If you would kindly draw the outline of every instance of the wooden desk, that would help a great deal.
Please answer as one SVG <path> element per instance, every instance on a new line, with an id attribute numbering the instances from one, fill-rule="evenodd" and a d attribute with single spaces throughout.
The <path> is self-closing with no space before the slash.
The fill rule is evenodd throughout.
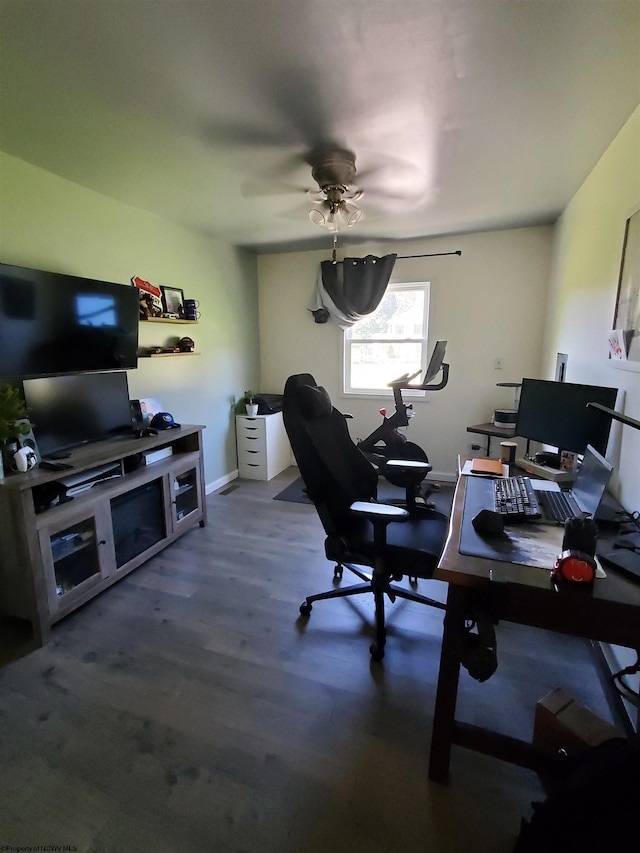
<path id="1" fill-rule="evenodd" d="M 475 433 L 487 436 L 486 455 L 490 456 L 491 437 L 497 437 L 503 439 L 512 439 L 515 433 L 515 427 L 498 427 L 489 422 L 470 426 L 467 426 L 466 431 L 471 433 Z"/>
<path id="2" fill-rule="evenodd" d="M 448 782 L 451 750 L 453 743 L 537 771 L 547 769 L 550 761 L 529 743 L 486 729 L 456 720 L 455 715 L 461 662 L 459 640 L 468 613 L 480 602 L 487 604 L 498 619 L 640 650 L 640 585 L 608 569 L 606 579 L 597 579 L 592 591 L 584 589 L 569 589 L 557 591 L 551 586 L 549 573 L 539 568 L 461 555 L 458 551 L 463 517 L 464 499 L 467 477 L 461 476 L 458 481 L 454 498 L 449 533 L 445 548 L 434 577 L 449 582 L 434 718 L 428 777 L 439 782 Z M 498 660 L 500 654 L 498 625 Z"/>

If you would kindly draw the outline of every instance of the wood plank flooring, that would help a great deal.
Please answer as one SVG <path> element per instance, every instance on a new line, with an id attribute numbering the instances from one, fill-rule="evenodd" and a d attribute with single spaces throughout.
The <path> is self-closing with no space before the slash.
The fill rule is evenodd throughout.
<path id="1" fill-rule="evenodd" d="M 453 752 L 451 783 L 444 787 L 427 780 L 427 765 L 442 627 L 442 612 L 404 601 L 388 607 L 388 649 L 383 663 L 370 662 L 373 608 L 370 596 L 316 603 L 309 621 L 297 617 L 304 595 L 332 587 L 332 566 L 324 558 L 322 529 L 312 506 L 271 500 L 298 474 L 291 468 L 268 483 L 240 480 L 208 499 L 209 525 L 195 528 L 175 544 L 55 627 L 51 644 L 0 669 L 0 846 L 74 845 L 77 850 L 92 853 L 366 853 L 499 853 L 512 851 L 520 820 L 543 793 L 533 773 L 457 748 Z M 471 723 L 492 723 L 505 733 L 530 739 L 536 700 L 560 685 L 610 720 L 587 649 L 580 641 L 502 624 L 498 626 L 499 670 L 484 685 L 462 676 L 459 715 Z M 444 601 L 445 584 L 421 581 L 420 589 Z"/>

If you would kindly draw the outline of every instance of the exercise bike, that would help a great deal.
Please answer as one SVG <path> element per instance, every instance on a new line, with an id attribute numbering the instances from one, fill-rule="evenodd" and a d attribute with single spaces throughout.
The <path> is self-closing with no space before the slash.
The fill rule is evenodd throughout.
<path id="1" fill-rule="evenodd" d="M 408 426 L 415 413 L 412 404 L 405 404 L 402 397 L 402 390 L 425 391 L 435 391 L 443 389 L 448 383 L 449 365 L 443 362 L 447 341 L 438 341 L 435 345 L 422 385 L 411 384 L 422 371 L 404 375 L 389 383 L 394 395 L 395 411 L 390 417 L 386 418 L 386 409 L 379 409 L 383 419 L 383 423 L 366 438 L 357 442 L 359 448 L 384 478 L 394 485 L 406 489 L 406 505 L 411 509 L 433 509 L 433 504 L 427 501 L 427 493 L 422 492 L 422 483 L 432 468 L 425 451 L 416 443 L 409 441 L 401 429 Z M 442 377 L 438 383 L 432 382 L 442 370 Z M 427 491 L 437 490 L 438 485 L 433 483 Z"/>

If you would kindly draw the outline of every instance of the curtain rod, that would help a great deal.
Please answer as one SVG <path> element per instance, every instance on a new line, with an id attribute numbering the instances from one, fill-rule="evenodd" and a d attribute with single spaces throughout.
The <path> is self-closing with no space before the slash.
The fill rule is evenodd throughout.
<path id="1" fill-rule="evenodd" d="M 428 257 L 432 257 L 453 255 L 462 256 L 462 250 L 457 250 L 452 252 L 445 252 L 426 254 L 421 254 L 406 256 L 397 256 L 397 259 L 408 259 Z"/>
<path id="2" fill-rule="evenodd" d="M 396 260 L 399 259 L 410 259 L 431 257 L 448 256 L 453 255 L 462 256 L 462 250 L 455 250 L 457 251 L 425 254 L 419 254 L 407 256 L 396 256 Z M 334 256 L 333 263 L 341 264 L 345 262 L 341 260 L 336 260 Z"/>

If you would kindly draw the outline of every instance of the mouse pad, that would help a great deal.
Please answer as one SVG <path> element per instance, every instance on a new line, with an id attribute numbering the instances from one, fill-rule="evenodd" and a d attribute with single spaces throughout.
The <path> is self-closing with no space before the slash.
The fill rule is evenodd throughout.
<path id="1" fill-rule="evenodd" d="M 466 488 L 459 546 L 459 552 L 464 555 L 539 567 L 549 570 L 553 567 L 562 547 L 563 528 L 559 526 L 530 522 L 506 522 L 504 534 L 491 536 L 478 534 L 473 528 L 472 519 L 483 508 L 493 509 L 493 480 L 481 477 L 467 476 L 466 481 Z"/>

